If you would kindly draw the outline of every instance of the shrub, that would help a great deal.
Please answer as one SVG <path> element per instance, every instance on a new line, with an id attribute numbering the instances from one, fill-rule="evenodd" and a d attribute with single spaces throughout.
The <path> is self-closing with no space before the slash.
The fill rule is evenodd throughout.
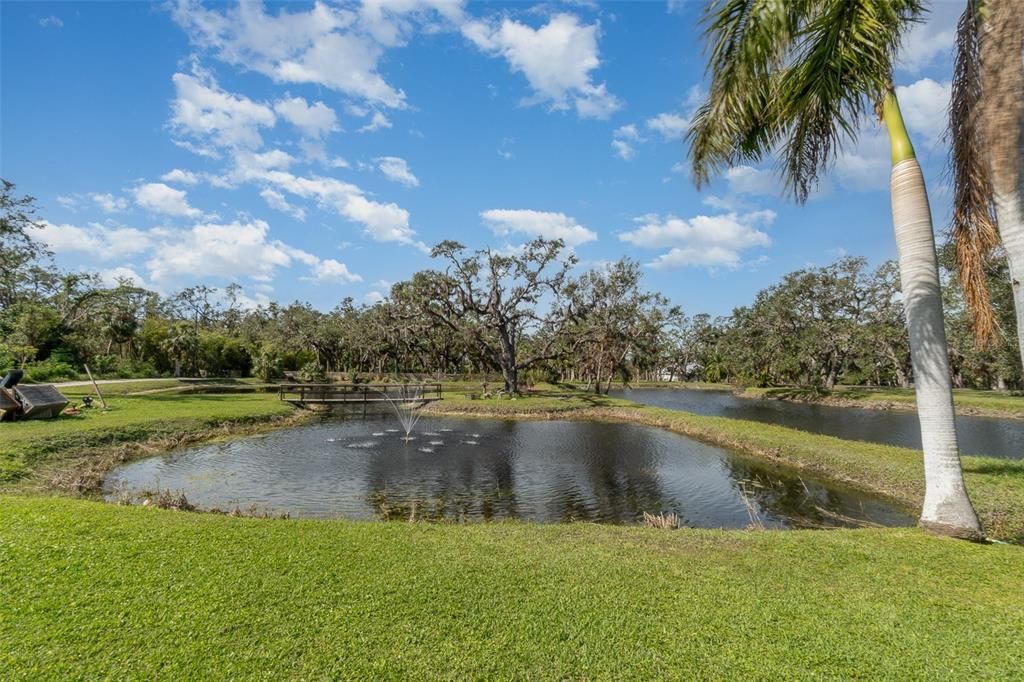
<path id="1" fill-rule="evenodd" d="M 327 376 L 325 368 L 315 361 L 311 361 L 302 366 L 298 373 L 298 377 L 301 381 L 309 383 L 323 383 L 327 381 Z"/>
<path id="2" fill-rule="evenodd" d="M 67 363 L 53 360 L 46 360 L 46 361 L 34 363 L 27 363 L 24 367 L 27 379 L 34 382 L 45 383 L 78 378 L 78 372 L 73 366 Z"/>
<path id="3" fill-rule="evenodd" d="M 270 382 L 282 377 L 282 363 L 280 355 L 271 348 L 264 347 L 256 353 L 253 363 L 253 374 L 264 382 Z"/>

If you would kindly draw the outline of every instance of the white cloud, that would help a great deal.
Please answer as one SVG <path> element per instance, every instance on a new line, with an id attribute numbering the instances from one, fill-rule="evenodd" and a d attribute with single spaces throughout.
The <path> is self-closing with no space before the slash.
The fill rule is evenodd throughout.
<path id="1" fill-rule="evenodd" d="M 375 132 L 378 130 L 391 128 L 392 124 L 386 115 L 379 111 L 375 111 L 372 116 L 370 122 L 358 129 L 358 133 Z"/>
<path id="2" fill-rule="evenodd" d="M 680 141 L 689 129 L 690 125 L 690 119 L 675 113 L 668 113 L 661 113 L 654 117 L 646 120 L 646 126 L 653 131 L 661 135 L 664 140 L 671 141 Z"/>
<path id="3" fill-rule="evenodd" d="M 302 198 L 315 200 L 319 206 L 329 209 L 363 226 L 366 234 L 377 241 L 415 244 L 414 233 L 409 224 L 409 212 L 394 203 L 381 203 L 368 199 L 358 186 L 332 178 L 316 176 L 303 177 L 281 170 L 263 170 L 256 168 L 249 168 L 242 171 L 236 169 L 236 179 L 271 186 L 279 192 L 285 192 Z"/>
<path id="4" fill-rule="evenodd" d="M 223 11 L 204 8 L 196 2 L 180 0 L 173 12 L 174 19 L 185 29 L 193 43 L 212 52 L 222 61 L 262 73 L 277 82 L 314 84 L 330 88 L 384 107 L 401 108 L 405 106 L 405 94 L 387 83 L 378 72 L 378 65 L 384 50 L 379 41 L 356 26 L 359 15 L 350 9 L 318 2 L 308 11 L 289 12 L 283 9 L 274 14 L 267 13 L 261 2 L 242 2 Z"/>
<path id="5" fill-rule="evenodd" d="M 300 221 L 304 221 L 306 216 L 304 208 L 291 205 L 281 193 L 269 188 L 264 188 L 260 193 L 260 195 L 270 207 L 282 212 L 290 215 Z"/>
<path id="6" fill-rule="evenodd" d="M 613 139 L 611 145 L 616 155 L 625 160 L 630 160 L 636 157 L 637 152 L 635 148 L 625 141 L 617 139 Z"/>
<path id="7" fill-rule="evenodd" d="M 199 181 L 199 177 L 193 172 L 175 168 L 161 176 L 161 180 L 165 182 L 169 182 L 186 185 L 196 185 Z"/>
<path id="8" fill-rule="evenodd" d="M 292 97 L 276 101 L 274 105 L 274 111 L 280 116 L 294 125 L 306 136 L 312 138 L 320 138 L 331 132 L 338 131 L 337 117 L 334 111 L 322 102 L 316 102 L 310 106 L 302 97 Z"/>
<path id="9" fill-rule="evenodd" d="M 856 143 L 838 154 L 831 177 L 846 190 L 863 191 L 883 191 L 889 188 L 891 169 L 890 145 L 887 133 L 883 126 L 871 117 L 864 120 L 858 132 Z M 947 123 L 947 108 L 949 103 L 951 88 L 950 82 L 937 82 L 929 78 L 922 78 L 908 85 L 896 87 L 896 93 L 906 125 L 913 138 L 919 152 L 940 148 Z"/>
<path id="10" fill-rule="evenodd" d="M 39 25 L 45 28 L 62 28 L 64 25 L 63 21 L 58 17 L 54 15 L 50 15 L 39 20 Z"/>
<path id="11" fill-rule="evenodd" d="M 378 291 L 374 290 L 367 293 L 365 296 L 366 303 L 375 304 L 385 299 L 385 295 Z"/>
<path id="12" fill-rule="evenodd" d="M 644 248 L 669 248 L 669 251 L 658 256 L 648 265 L 656 269 L 674 269 L 686 266 L 725 267 L 734 268 L 740 264 L 742 252 L 752 248 L 770 246 L 770 237 L 759 228 L 770 225 L 775 220 L 775 212 L 764 210 L 743 214 L 731 213 L 713 216 L 699 215 L 689 219 L 684 219 L 670 215 L 663 218 L 654 214 L 643 216 L 635 220 L 639 226 L 633 230 L 619 234 L 620 240 Z"/>
<path id="13" fill-rule="evenodd" d="M 333 282 L 352 283 L 362 281 L 362 277 L 356 274 L 350 272 L 346 265 L 334 259 L 327 259 L 319 262 L 312 269 L 312 278 L 318 281 L 325 282 Z"/>
<path id="14" fill-rule="evenodd" d="M 463 0 L 363 0 L 359 13 L 359 27 L 383 45 L 392 46 L 404 44 L 413 28 L 415 19 L 424 24 L 426 32 L 436 32 L 452 25 L 459 25 L 463 20 Z M 433 21 L 434 16 L 440 17 L 440 22 Z"/>
<path id="15" fill-rule="evenodd" d="M 56 200 L 60 206 L 72 212 L 77 212 L 79 205 L 79 201 L 77 197 L 64 195 L 57 195 Z"/>
<path id="16" fill-rule="evenodd" d="M 891 158 L 889 138 L 883 126 L 873 122 L 865 122 L 858 135 L 857 144 L 839 154 L 833 170 L 832 177 L 843 189 L 857 191 L 866 191 L 885 190 L 889 188 L 891 169 Z"/>
<path id="17" fill-rule="evenodd" d="M 201 211 L 190 206 L 187 200 L 186 191 L 179 190 L 162 183 L 147 183 L 134 188 L 135 201 L 137 205 L 146 210 L 171 216 L 195 218 L 201 216 Z"/>
<path id="18" fill-rule="evenodd" d="M 237 221 L 225 224 L 210 223 L 198 224 L 185 231 L 163 232 L 161 241 L 155 246 L 146 265 L 153 281 L 162 284 L 183 281 L 194 281 L 198 278 L 213 277 L 228 279 L 248 277 L 261 281 L 269 281 L 278 269 L 291 265 L 294 261 L 315 263 L 319 260 L 312 255 L 279 242 L 267 240 L 269 226 L 265 221 L 256 220 L 249 222 Z"/>
<path id="19" fill-rule="evenodd" d="M 568 246 L 575 246 L 598 239 L 596 233 L 577 223 L 575 219 L 559 212 L 548 212 L 524 209 L 519 210 L 491 209 L 480 213 L 481 218 L 496 235 L 502 236 L 517 233 L 532 237 L 542 237 L 550 239 L 562 239 Z"/>
<path id="20" fill-rule="evenodd" d="M 124 266 L 119 266 L 113 268 L 101 270 L 98 273 L 103 284 L 108 287 L 115 287 L 119 285 L 122 280 L 134 287 L 149 288 L 143 277 L 131 268 Z"/>
<path id="21" fill-rule="evenodd" d="M 126 210 L 128 206 L 128 201 L 123 197 L 116 197 L 109 193 L 104 194 L 94 193 L 90 193 L 90 197 L 105 213 L 114 213 Z"/>
<path id="22" fill-rule="evenodd" d="M 280 149 L 274 149 L 264 152 L 257 153 L 249 152 L 237 152 L 234 157 L 237 171 L 243 174 L 252 173 L 257 173 L 270 170 L 287 169 L 296 161 L 294 157 Z"/>
<path id="23" fill-rule="evenodd" d="M 897 86 L 896 93 L 908 130 L 922 136 L 930 147 L 941 142 L 947 126 L 947 111 L 951 94 L 951 83 L 947 81 L 939 83 L 929 78 L 923 78 L 907 86 Z"/>
<path id="24" fill-rule="evenodd" d="M 645 124 L 648 129 L 657 133 L 666 141 L 680 141 L 689 129 L 695 112 L 704 97 L 704 93 L 700 85 L 694 85 L 688 91 L 682 102 L 679 111 L 661 113 L 647 120 Z"/>
<path id="25" fill-rule="evenodd" d="M 172 105 L 171 129 L 178 135 L 192 136 L 200 143 L 195 148 L 203 149 L 209 154 L 209 149 L 205 146 L 256 148 L 262 145 L 262 138 L 258 129 L 275 125 L 276 118 L 272 108 L 241 95 L 232 94 L 223 90 L 209 77 L 202 78 L 177 72 L 172 77 L 176 91 L 176 98 Z"/>
<path id="26" fill-rule="evenodd" d="M 86 228 L 69 224 L 55 224 L 43 221 L 40 228 L 32 230 L 32 236 L 42 242 L 55 253 L 83 253 L 98 260 L 109 260 L 127 257 L 147 251 L 152 241 L 148 233 L 129 227 L 108 227 L 92 222 Z"/>
<path id="27" fill-rule="evenodd" d="M 419 187 L 419 180 L 411 171 L 406 161 L 399 157 L 387 156 L 375 158 L 378 168 L 385 176 L 394 181 L 409 187 Z"/>
<path id="28" fill-rule="evenodd" d="M 723 175 L 728 183 L 730 191 L 739 194 L 762 195 L 775 195 L 779 193 L 780 187 L 779 182 L 772 172 L 768 170 L 759 169 L 749 166 L 741 165 L 728 168 Z"/>
<path id="29" fill-rule="evenodd" d="M 941 56 L 950 57 L 954 48 L 957 22 L 964 8 L 964 3 L 950 2 L 935 2 L 930 4 L 926 21 L 915 25 L 908 33 L 898 54 L 898 67 L 915 74 L 928 67 Z"/>
<path id="30" fill-rule="evenodd" d="M 536 29 L 506 17 L 497 26 L 479 20 L 466 22 L 462 27 L 463 34 L 482 51 L 504 57 L 513 71 L 524 74 L 535 94 L 524 101 L 525 105 L 548 101 L 554 109 L 564 110 L 574 106 L 579 116 L 586 118 L 606 118 L 621 107 L 621 102 L 608 91 L 605 83 L 593 83 L 592 72 L 600 66 L 598 39 L 600 28 L 598 24 L 581 24 L 579 18 L 570 14 L 558 14 L 551 17 L 546 25 Z"/>
<path id="31" fill-rule="evenodd" d="M 614 131 L 611 146 L 615 151 L 616 155 L 625 160 L 632 160 L 637 154 L 637 150 L 635 144 L 641 143 L 645 141 L 634 124 L 628 124 L 620 127 Z"/>

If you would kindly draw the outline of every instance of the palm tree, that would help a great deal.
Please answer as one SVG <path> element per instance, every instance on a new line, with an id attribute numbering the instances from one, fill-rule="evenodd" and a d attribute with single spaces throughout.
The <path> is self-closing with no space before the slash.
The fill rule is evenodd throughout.
<path id="1" fill-rule="evenodd" d="M 1001 243 L 1005 251 L 1011 275 L 1020 355 L 1024 361 L 1024 169 L 1021 164 L 1024 151 L 1024 16 L 1017 0 L 969 0 L 958 25 L 956 58 L 949 118 L 952 175 L 954 183 L 954 210 L 951 233 L 955 246 L 959 274 L 979 345 L 986 346 L 996 337 L 996 325 L 984 271 L 985 260 Z"/>
<path id="2" fill-rule="evenodd" d="M 773 153 L 780 155 L 780 173 L 798 202 L 804 202 L 822 172 L 828 169 L 842 143 L 853 141 L 864 117 L 874 109 L 889 132 L 892 159 L 891 192 L 893 217 L 923 443 L 926 490 L 920 525 L 941 534 L 973 539 L 982 538 L 980 524 L 966 491 L 959 457 L 933 229 L 923 176 L 902 118 L 892 82 L 893 63 L 903 34 L 924 14 L 922 0 L 712 0 L 705 16 L 711 83 L 707 99 L 697 113 L 689 134 L 692 169 L 698 187 L 707 182 L 713 173 L 741 161 L 759 161 Z"/>

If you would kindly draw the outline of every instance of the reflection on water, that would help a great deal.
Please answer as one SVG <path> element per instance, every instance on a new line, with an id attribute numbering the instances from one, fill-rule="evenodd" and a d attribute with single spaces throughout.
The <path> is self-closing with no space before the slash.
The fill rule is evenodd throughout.
<path id="1" fill-rule="evenodd" d="M 303 517 L 481 520 L 512 518 L 544 522 L 581 521 L 636 524 L 644 513 L 676 513 L 687 526 L 738 528 L 754 522 L 769 527 L 804 527 L 850 525 L 849 518 L 892 526 L 910 524 L 912 519 L 873 498 L 771 469 L 666 431 L 636 425 L 581 422 L 449 420 L 423 418 L 411 442 L 385 428 L 386 420 L 335 420 L 278 431 L 265 436 L 190 448 L 129 464 L 113 472 L 104 483 L 108 496 L 120 491 L 182 490 L 199 508 L 257 508 Z"/>
<path id="2" fill-rule="evenodd" d="M 720 416 L 775 424 L 852 440 L 862 440 L 921 449 L 920 428 L 916 412 L 890 411 L 830 406 L 783 401 L 738 398 L 731 391 L 672 389 L 636 389 L 612 392 L 613 394 L 639 403 L 711 416 Z M 1024 420 L 963 416 L 957 416 L 957 426 L 961 449 L 965 453 L 1011 459 L 1024 459 Z"/>

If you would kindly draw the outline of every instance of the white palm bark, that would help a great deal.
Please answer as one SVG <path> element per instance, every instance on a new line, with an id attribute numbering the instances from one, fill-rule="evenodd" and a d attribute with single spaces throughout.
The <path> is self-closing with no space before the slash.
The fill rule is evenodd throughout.
<path id="1" fill-rule="evenodd" d="M 1024 195 L 1024 188 L 1019 181 L 1015 191 L 994 191 L 993 202 L 1001 241 L 1007 257 L 1014 301 L 1018 346 L 1021 358 L 1024 359 L 1024 205 L 1021 200 Z M 998 181 L 994 178 L 994 184 Z"/>
<path id="2" fill-rule="evenodd" d="M 979 521 L 966 491 L 960 459 L 952 395 L 952 387 L 944 325 L 940 284 L 932 221 L 924 179 L 905 128 L 895 95 L 890 93 L 883 103 L 883 117 L 889 133 L 892 149 L 891 202 L 902 289 L 908 327 L 925 469 L 925 497 L 919 525 L 935 532 L 968 539 L 981 539 L 983 535 Z"/>

